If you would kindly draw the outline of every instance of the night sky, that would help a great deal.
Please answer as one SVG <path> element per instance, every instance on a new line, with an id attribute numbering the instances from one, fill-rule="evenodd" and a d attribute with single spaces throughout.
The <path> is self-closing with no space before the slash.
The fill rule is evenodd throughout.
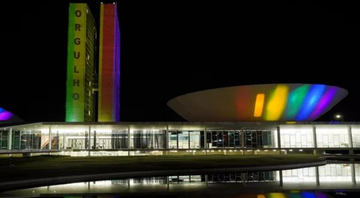
<path id="1" fill-rule="evenodd" d="M 286 3 L 273 5 L 226 3 L 222 1 L 185 1 L 120 1 L 118 5 L 121 35 L 121 121 L 185 121 L 166 105 L 167 101 L 176 96 L 195 91 L 230 86 L 267 83 L 319 83 L 339 86 L 349 90 L 349 95 L 330 111 L 319 119 L 319 121 L 330 121 L 337 112 L 343 114 L 346 121 L 360 121 L 360 75 L 357 71 L 359 67 L 360 32 L 359 25 L 355 20 L 359 18 L 358 14 L 351 5 L 343 6 L 336 4 L 308 4 L 304 0 L 291 4 Z M 0 67 L 1 83 L 0 106 L 14 113 L 28 122 L 49 121 L 65 121 L 65 110 L 68 13 L 69 1 L 55 0 L 48 3 L 35 3 L 27 5 L 17 12 L 2 6 L 2 62 Z M 92 1 L 89 5 L 98 25 L 100 3 Z"/>

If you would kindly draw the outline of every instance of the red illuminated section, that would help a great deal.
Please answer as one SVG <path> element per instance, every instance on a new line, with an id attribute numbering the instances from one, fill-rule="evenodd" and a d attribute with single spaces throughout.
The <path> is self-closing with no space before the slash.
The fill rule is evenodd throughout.
<path id="1" fill-rule="evenodd" d="M 98 121 L 101 122 L 112 122 L 117 121 L 115 113 L 116 103 L 116 92 L 114 91 L 117 87 L 115 83 L 116 71 L 116 57 L 117 47 L 116 43 L 117 35 L 117 29 L 116 25 L 118 25 L 116 17 L 117 17 L 116 4 L 101 4 L 100 31 L 100 40 L 99 73 L 99 98 Z"/>

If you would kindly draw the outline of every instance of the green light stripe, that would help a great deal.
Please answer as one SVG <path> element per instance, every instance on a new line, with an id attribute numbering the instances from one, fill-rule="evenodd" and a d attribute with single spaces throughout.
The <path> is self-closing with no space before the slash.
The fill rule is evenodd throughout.
<path id="1" fill-rule="evenodd" d="M 71 3 L 69 9 L 69 17 L 68 38 L 68 43 L 67 72 L 66 93 L 66 122 L 69 122 L 73 120 L 73 83 L 74 53 L 74 44 L 75 24 L 75 4 Z"/>
<path id="2" fill-rule="evenodd" d="M 307 93 L 308 93 L 309 87 L 308 85 L 304 85 L 302 86 L 297 88 L 291 92 L 289 97 L 288 100 L 286 114 L 286 118 L 290 120 L 293 120 L 299 111 Z"/>

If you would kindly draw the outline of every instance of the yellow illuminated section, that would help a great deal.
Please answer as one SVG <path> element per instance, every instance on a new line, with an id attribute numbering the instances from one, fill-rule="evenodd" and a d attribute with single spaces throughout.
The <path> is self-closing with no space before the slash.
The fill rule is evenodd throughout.
<path id="1" fill-rule="evenodd" d="M 280 119 L 283 112 L 286 106 L 288 94 L 289 92 L 289 87 L 285 85 L 278 85 L 275 89 L 273 93 L 271 95 L 268 103 L 266 109 L 266 120 L 269 121 L 276 121 Z"/>
<path id="2" fill-rule="evenodd" d="M 268 194 L 270 198 L 286 198 L 287 197 L 285 193 L 270 193 Z"/>
<path id="3" fill-rule="evenodd" d="M 254 117 L 261 117 L 263 112 L 264 101 L 265 99 L 265 94 L 263 93 L 259 93 L 261 94 L 257 94 L 256 99 L 254 113 Z"/>
<path id="4" fill-rule="evenodd" d="M 265 195 L 257 195 L 257 198 L 266 198 Z"/>

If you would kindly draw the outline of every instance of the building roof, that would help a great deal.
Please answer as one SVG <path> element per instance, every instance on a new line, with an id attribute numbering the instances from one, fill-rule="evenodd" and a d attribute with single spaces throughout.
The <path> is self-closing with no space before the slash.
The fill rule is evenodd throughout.
<path id="1" fill-rule="evenodd" d="M 348 95 L 348 91 L 342 88 L 334 86 L 319 84 L 262 84 L 258 85 L 249 85 L 229 87 L 213 89 L 195 92 L 175 97 L 166 104 L 185 119 L 189 121 L 200 121 L 207 122 L 228 121 L 232 122 L 245 121 L 312 121 L 317 119 Z"/>

